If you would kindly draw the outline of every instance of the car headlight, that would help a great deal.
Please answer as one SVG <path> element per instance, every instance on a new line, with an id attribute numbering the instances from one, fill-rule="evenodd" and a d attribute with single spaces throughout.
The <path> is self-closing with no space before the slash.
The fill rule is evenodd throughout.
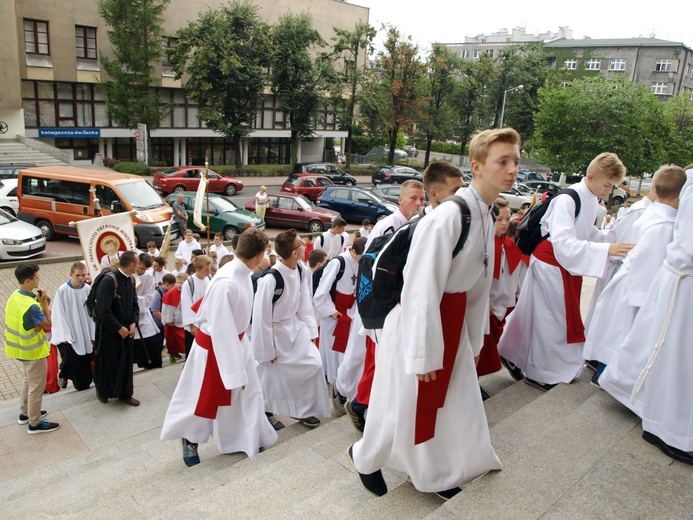
<path id="1" fill-rule="evenodd" d="M 22 243 L 22 241 L 13 239 L 2 239 L 2 243 L 5 245 L 21 245 Z"/>
<path id="2" fill-rule="evenodd" d="M 136 212 L 135 215 L 136 218 L 144 222 L 153 222 L 153 219 L 149 214 Z"/>

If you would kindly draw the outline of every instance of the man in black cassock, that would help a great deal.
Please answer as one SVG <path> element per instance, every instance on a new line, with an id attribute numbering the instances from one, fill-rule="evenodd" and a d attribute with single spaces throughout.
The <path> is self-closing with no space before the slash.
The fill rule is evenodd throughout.
<path id="1" fill-rule="evenodd" d="M 95 343 L 94 380 L 98 399 L 106 404 L 109 398 L 117 398 L 128 405 L 137 406 L 141 403 L 133 397 L 133 371 L 134 347 L 133 340 L 139 316 L 139 312 L 133 276 L 138 266 L 138 258 L 135 252 L 127 251 L 120 256 L 118 269 L 114 272 L 117 283 L 109 276 L 104 277 L 96 288 L 96 302 L 94 313 L 96 326 Z"/>

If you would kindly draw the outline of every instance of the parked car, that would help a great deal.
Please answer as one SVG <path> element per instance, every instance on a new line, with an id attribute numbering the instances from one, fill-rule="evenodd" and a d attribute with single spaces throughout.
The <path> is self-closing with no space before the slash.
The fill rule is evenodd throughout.
<path id="1" fill-rule="evenodd" d="M 419 153 L 418 149 L 414 146 L 409 145 L 405 145 L 404 147 L 404 151 L 408 154 L 409 157 L 418 157 Z"/>
<path id="2" fill-rule="evenodd" d="M 335 164 L 327 163 L 296 163 L 292 169 L 292 173 L 309 173 L 321 175 L 328 177 L 334 184 L 352 186 L 356 186 L 357 181 L 354 177 L 345 172 Z"/>
<path id="3" fill-rule="evenodd" d="M 521 194 L 529 196 L 533 196 L 535 192 L 535 190 L 531 188 L 526 186 L 526 183 L 519 182 L 515 182 L 513 186 L 515 188 L 519 191 L 521 192 Z M 536 181 L 531 181 L 534 182 Z"/>
<path id="4" fill-rule="evenodd" d="M 268 205 L 265 216 L 265 222 L 267 226 L 294 228 L 314 233 L 321 232 L 330 227 L 333 219 L 340 216 L 338 212 L 316 206 L 302 195 L 283 192 L 268 193 Z M 255 212 L 255 198 L 246 203 L 245 210 Z"/>
<path id="5" fill-rule="evenodd" d="M 384 183 L 389 184 L 396 183 L 401 184 L 406 181 L 412 179 L 417 180 L 422 182 L 423 178 L 421 173 L 412 168 L 404 166 L 396 166 L 385 166 L 380 168 L 373 172 L 372 177 L 372 182 L 374 185 Z"/>
<path id="6" fill-rule="evenodd" d="M 0 164 L 0 179 L 5 179 L 18 178 L 19 171 L 23 169 L 34 167 L 36 166 L 35 164 L 23 163 L 10 163 L 8 164 Z"/>
<path id="7" fill-rule="evenodd" d="M 537 172 L 523 169 L 520 169 L 518 173 L 517 182 L 536 181 L 542 181 L 546 180 L 543 175 Z"/>
<path id="8" fill-rule="evenodd" d="M 315 202 L 320 194 L 326 187 L 335 185 L 327 176 L 308 174 L 291 174 L 283 184 L 281 190 L 286 192 L 297 193 L 303 195 L 310 200 Z"/>
<path id="9" fill-rule="evenodd" d="M 0 180 L 0 208 L 13 216 L 17 216 L 19 209 L 19 204 L 17 196 L 17 187 L 18 179 L 14 178 L 12 179 L 6 179 Z"/>
<path id="10" fill-rule="evenodd" d="M 41 229 L 31 224 L 22 221 L 0 209 L 0 260 L 16 260 L 32 258 L 44 252 L 46 244 L 46 239 L 43 235 Z"/>
<path id="11" fill-rule="evenodd" d="M 545 181 L 528 181 L 521 184 L 529 188 L 533 191 L 538 191 L 539 194 L 542 194 L 548 191 L 555 195 L 563 189 L 559 184 L 553 182 Z"/>
<path id="12" fill-rule="evenodd" d="M 401 192 L 401 185 L 395 185 L 383 185 L 375 186 L 368 191 L 370 191 L 380 198 L 395 204 L 399 204 L 399 196 Z"/>
<path id="13" fill-rule="evenodd" d="M 510 207 L 512 211 L 516 211 L 522 207 L 529 207 L 532 201 L 532 196 L 523 195 L 517 188 L 514 187 L 509 190 L 501 192 L 500 195 L 501 196 L 508 200 Z"/>
<path id="14" fill-rule="evenodd" d="M 558 185 L 565 188 L 571 185 L 579 183 L 583 179 L 583 175 L 572 175 L 560 174 L 558 182 Z M 628 198 L 628 194 L 621 187 L 614 186 L 612 193 L 613 193 L 612 200 L 612 205 L 618 206 L 624 203 Z M 608 196 L 603 199 L 608 202 Z"/>
<path id="15" fill-rule="evenodd" d="M 397 211 L 398 206 L 384 200 L 372 193 L 363 189 L 340 187 L 327 187 L 318 200 L 318 206 L 324 208 L 339 212 L 344 220 L 355 222 L 361 222 L 365 219 L 375 222 Z"/>
<path id="16" fill-rule="evenodd" d="M 394 154 L 394 158 L 397 159 L 405 159 L 408 157 L 408 153 L 404 150 L 400 149 L 395 149 Z M 384 151 L 386 156 L 389 156 L 390 151 L 388 147 L 385 147 Z"/>
<path id="17" fill-rule="evenodd" d="M 262 218 L 236 205 L 231 199 L 221 195 L 209 193 L 209 222 L 210 232 L 213 236 L 216 232 L 222 232 L 225 240 L 229 240 L 246 229 L 254 227 L 264 231 L 266 225 Z M 193 221 L 193 211 L 196 192 L 181 192 L 184 196 L 184 203 L 188 217 L 187 226 L 194 231 L 204 233 Z M 205 202 L 202 208 L 202 218 L 201 223 L 207 225 L 207 207 Z M 168 195 L 166 200 L 171 206 L 177 199 L 178 193 Z"/>
<path id="18" fill-rule="evenodd" d="M 193 191 L 197 190 L 204 168 L 192 166 L 182 166 L 178 167 L 173 167 L 162 170 L 154 174 L 153 182 L 154 188 L 165 194 L 176 192 Z M 208 170 L 209 186 L 210 193 L 222 193 L 229 196 L 233 195 L 243 189 L 243 183 L 238 179 L 231 177 L 224 177 L 211 170 Z"/>

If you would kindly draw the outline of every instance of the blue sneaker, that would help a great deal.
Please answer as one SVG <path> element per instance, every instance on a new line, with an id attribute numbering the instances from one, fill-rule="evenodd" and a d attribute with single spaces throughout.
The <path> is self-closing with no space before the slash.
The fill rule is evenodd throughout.
<path id="1" fill-rule="evenodd" d="M 28 434 L 33 435 L 33 434 L 46 433 L 51 432 L 58 429 L 60 425 L 57 423 L 50 422 L 43 420 L 39 424 L 35 425 L 29 424 L 28 429 Z"/>
<path id="2" fill-rule="evenodd" d="M 29 418 L 27 415 L 20 413 L 18 419 L 18 424 L 22 425 L 30 423 L 29 422 Z M 41 410 L 40 414 L 41 418 L 45 417 L 47 415 L 47 411 L 45 410 Z"/>
<path id="3" fill-rule="evenodd" d="M 200 463 L 200 460 L 197 449 L 198 449 L 198 444 L 187 441 L 187 439 L 182 439 L 183 458 L 186 466 L 191 467 Z"/>

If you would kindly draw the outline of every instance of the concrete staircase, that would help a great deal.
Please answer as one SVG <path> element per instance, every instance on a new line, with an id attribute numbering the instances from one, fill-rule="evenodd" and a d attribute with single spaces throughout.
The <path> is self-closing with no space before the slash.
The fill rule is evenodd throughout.
<path id="1" fill-rule="evenodd" d="M 383 469 L 390 492 L 379 499 L 362 488 L 347 454 L 347 447 L 360 438 L 346 417 L 328 419 L 314 431 L 287 418 L 276 445 L 250 460 L 241 454 L 220 455 L 211 442 L 200 446 L 201 465 L 191 468 L 184 467 L 179 443 L 159 441 L 160 427 L 183 365 L 135 374 L 136 395 L 143 403 L 136 409 L 117 402 L 98 403 L 93 390 L 78 393 L 70 388 L 44 398 L 44 407 L 51 412 L 48 418 L 62 423 L 58 432 L 30 437 L 16 422 L 17 401 L 0 404 L 0 500 L 3 519 L 40 517 L 117 519 L 162 518 L 246 518 L 405 519 L 604 518 L 691 518 L 693 468 L 670 460 L 642 439 L 638 419 L 603 392 L 589 386 L 587 379 L 560 386 L 545 394 L 523 383 L 516 383 L 504 372 L 484 377 L 481 384 L 493 396 L 485 403 L 493 441 L 505 468 L 470 483 L 459 496 L 445 503 L 433 494 L 418 493 L 401 473 Z"/>
<path id="2" fill-rule="evenodd" d="M 66 165 L 67 163 L 56 158 L 50 155 L 20 142 L 9 140 L 10 141 L 0 140 L 0 164 L 22 164 L 26 163 L 38 166 L 61 165 Z M 65 152 L 56 148 L 50 147 L 57 153 L 64 154 Z M 49 147 L 49 145 L 42 143 L 43 147 Z"/>

